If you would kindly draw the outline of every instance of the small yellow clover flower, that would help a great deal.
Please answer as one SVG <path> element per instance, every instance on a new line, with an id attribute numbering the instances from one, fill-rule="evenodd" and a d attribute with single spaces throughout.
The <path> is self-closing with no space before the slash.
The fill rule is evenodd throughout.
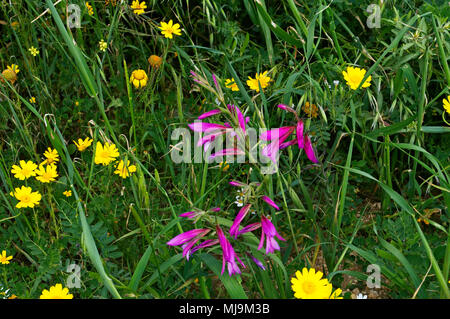
<path id="1" fill-rule="evenodd" d="M 176 23 L 177 24 L 173 24 L 173 20 L 169 20 L 169 22 L 168 23 L 164 22 L 161 22 L 161 26 L 159 27 L 157 27 L 161 30 L 161 34 L 162 34 L 167 38 L 171 39 L 173 38 L 173 34 L 177 35 L 181 35 L 180 24 Z"/>
<path id="2" fill-rule="evenodd" d="M 103 52 L 105 52 L 107 48 L 107 44 L 102 38 L 99 42 L 99 49 Z"/>
<path id="3" fill-rule="evenodd" d="M 85 2 L 85 5 L 88 11 L 88 13 L 91 17 L 94 13 L 93 8 L 89 3 L 90 2 Z"/>
<path id="4" fill-rule="evenodd" d="M 45 289 L 42 292 L 40 299 L 73 299 L 73 295 L 69 293 L 69 289 L 67 288 L 62 288 L 62 285 L 58 283 L 54 286 L 51 286 L 49 290 Z"/>
<path id="5" fill-rule="evenodd" d="M 30 52 L 32 56 L 35 56 L 39 54 L 39 50 L 37 49 L 33 46 L 32 45 L 29 49 Z"/>
<path id="6" fill-rule="evenodd" d="M 138 0 L 134 0 L 132 3 L 132 5 L 130 6 L 134 13 L 138 15 L 145 13 L 145 9 L 147 8 L 145 1 L 144 0 L 141 4 Z"/>
<path id="7" fill-rule="evenodd" d="M 268 71 L 266 71 L 261 74 L 257 72 L 254 79 L 249 76 L 248 77 L 247 84 L 250 88 L 252 90 L 256 90 L 254 91 L 259 92 L 259 88 L 258 81 L 260 85 L 262 89 L 263 89 L 269 86 L 269 82 L 272 81 L 270 77 L 268 76 L 267 75 Z"/>
<path id="8" fill-rule="evenodd" d="M 348 66 L 346 71 L 343 71 L 342 73 L 346 81 L 348 86 L 353 90 L 356 90 L 360 84 L 364 77 L 366 73 L 366 70 L 355 67 Z M 361 88 L 365 88 L 370 86 L 372 77 L 370 75 L 361 86 Z"/>
<path id="9" fill-rule="evenodd" d="M 66 190 L 68 191 L 64 191 L 63 194 L 64 195 L 67 197 L 71 197 L 72 195 L 72 191 L 70 190 Z"/>
<path id="10" fill-rule="evenodd" d="M 31 97 L 29 100 L 30 103 L 35 104 L 36 102 L 36 101 L 35 97 Z"/>
<path id="11" fill-rule="evenodd" d="M 133 71 L 130 78 L 130 82 L 137 88 L 141 87 L 141 88 L 146 86 L 148 79 L 148 77 L 145 71 L 140 69 Z"/>

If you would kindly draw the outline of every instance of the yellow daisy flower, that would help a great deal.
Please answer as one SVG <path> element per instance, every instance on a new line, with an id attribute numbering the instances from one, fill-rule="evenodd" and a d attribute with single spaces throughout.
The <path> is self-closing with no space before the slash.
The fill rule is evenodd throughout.
<path id="1" fill-rule="evenodd" d="M 32 45 L 29 49 L 29 50 L 31 54 L 31 55 L 35 56 L 39 54 L 39 50 L 37 49 L 33 46 Z"/>
<path id="2" fill-rule="evenodd" d="M 443 105 L 445 110 L 449 115 L 450 113 L 450 95 L 445 99 L 444 97 L 443 101 Z"/>
<path id="3" fill-rule="evenodd" d="M 164 60 L 160 57 L 156 55 L 151 55 L 148 59 L 149 64 L 154 68 L 159 68 L 161 65 L 163 61 Z"/>
<path id="4" fill-rule="evenodd" d="M 1 255 L 0 253 L 0 263 L 3 264 L 9 264 L 11 259 L 13 258 L 12 256 L 8 256 L 7 258 L 6 253 L 6 251 L 4 250 L 3 250 Z"/>
<path id="5" fill-rule="evenodd" d="M 322 279 L 323 273 L 319 271 L 317 272 L 312 267 L 308 272 L 308 268 L 303 268 L 302 272 L 298 271 L 296 273 L 296 278 L 291 278 L 292 288 L 294 292 L 294 296 L 299 299 L 329 299 L 331 293 L 332 287 L 326 278 Z"/>
<path id="6" fill-rule="evenodd" d="M 66 190 L 68 191 L 64 191 L 63 194 L 64 195 L 67 197 L 71 197 L 72 195 L 72 191 L 70 190 Z"/>
<path id="7" fill-rule="evenodd" d="M 45 169 L 43 164 L 36 171 L 37 176 L 36 177 L 37 180 L 43 183 L 48 183 L 56 180 L 56 177 L 58 177 L 57 169 L 56 165 L 52 164 L 48 165 L 46 165 Z"/>
<path id="8" fill-rule="evenodd" d="M 351 89 L 356 90 L 363 79 L 366 73 L 366 70 L 355 67 L 348 66 L 346 71 L 343 71 L 342 73 L 347 83 L 347 84 Z M 372 77 L 370 75 L 362 85 L 361 87 L 364 88 L 368 87 L 371 85 L 371 81 Z"/>
<path id="9" fill-rule="evenodd" d="M 234 79 L 234 78 L 230 79 L 226 79 L 225 81 L 225 85 L 228 89 L 229 88 L 233 91 L 239 91 L 239 89 Z"/>
<path id="10" fill-rule="evenodd" d="M 130 82 L 137 88 L 141 87 L 141 88 L 146 86 L 148 79 L 148 77 L 144 70 L 139 69 L 133 71 L 130 78 Z"/>
<path id="11" fill-rule="evenodd" d="M 125 179 L 125 178 L 129 176 L 133 173 L 136 172 L 136 166 L 134 165 L 130 165 L 130 161 L 128 159 L 126 167 L 125 165 L 124 167 L 124 163 L 122 159 L 116 167 L 116 171 L 115 169 L 114 174 L 116 174 L 120 176 Z"/>
<path id="12" fill-rule="evenodd" d="M 73 299 L 73 295 L 69 293 L 69 289 L 67 288 L 62 288 L 62 284 L 57 284 L 54 286 L 50 286 L 50 290 L 44 289 L 41 294 L 40 299 Z"/>
<path id="13" fill-rule="evenodd" d="M 2 73 L 2 76 L 8 81 L 12 84 L 14 84 L 17 79 L 17 73 L 21 72 L 20 71 L 17 65 L 13 64 L 11 66 L 7 66 L 7 70 L 6 68 Z M 2 77 L 0 77 L 0 82 L 2 82 L 4 81 Z"/>
<path id="14" fill-rule="evenodd" d="M 47 158 L 40 164 L 53 164 L 59 161 L 59 155 L 56 149 L 51 149 L 49 146 L 47 150 L 47 151 L 44 152 L 44 156 Z"/>
<path id="15" fill-rule="evenodd" d="M 20 166 L 14 165 L 12 167 L 11 173 L 13 173 L 15 178 L 22 180 L 28 179 L 29 177 L 37 175 L 35 171 L 37 167 L 37 165 L 31 161 L 24 162 L 26 161 L 22 160 L 19 162 Z"/>
<path id="16" fill-rule="evenodd" d="M 248 77 L 247 84 L 250 88 L 251 89 L 257 91 L 255 92 L 259 92 L 259 88 L 258 81 L 260 85 L 262 89 L 263 89 L 269 86 L 269 82 L 271 81 L 271 78 L 267 76 L 268 71 L 265 71 L 265 72 L 261 74 L 257 72 L 254 79 L 249 76 Z"/>
<path id="17" fill-rule="evenodd" d="M 85 140 L 84 140 L 80 138 L 78 139 L 78 143 L 75 141 L 73 141 L 79 151 L 82 152 L 84 151 L 92 144 L 93 140 L 88 137 L 86 137 Z"/>
<path id="18" fill-rule="evenodd" d="M 18 65 L 14 64 L 10 65 L 12 66 L 7 66 L 7 70 L 8 69 L 16 73 L 16 74 L 20 72 Z"/>
<path id="19" fill-rule="evenodd" d="M 36 205 L 38 205 L 41 199 L 41 194 L 38 192 L 32 192 L 32 191 L 31 187 L 22 186 L 21 188 L 16 188 L 14 193 L 11 194 L 19 201 L 16 206 L 18 208 L 24 208 L 28 207 L 32 208 Z"/>
<path id="20" fill-rule="evenodd" d="M 172 20 L 168 20 L 170 21 L 168 23 L 162 22 L 160 27 L 157 27 L 161 30 L 161 34 L 162 34 L 167 38 L 171 39 L 173 38 L 173 34 L 177 35 L 181 35 L 180 25 L 177 23 L 175 24 L 174 25 Z"/>
<path id="21" fill-rule="evenodd" d="M 145 1 L 144 0 L 141 4 L 138 0 L 134 0 L 132 3 L 131 8 L 135 14 L 139 15 L 145 13 L 145 9 L 147 8 Z"/>
<path id="22" fill-rule="evenodd" d="M 101 164 L 105 166 L 108 165 L 115 160 L 115 158 L 119 156 L 119 154 L 118 150 L 114 144 L 105 143 L 104 147 L 100 142 L 97 142 L 96 147 L 95 154 L 95 158 L 94 160 L 95 164 Z"/>

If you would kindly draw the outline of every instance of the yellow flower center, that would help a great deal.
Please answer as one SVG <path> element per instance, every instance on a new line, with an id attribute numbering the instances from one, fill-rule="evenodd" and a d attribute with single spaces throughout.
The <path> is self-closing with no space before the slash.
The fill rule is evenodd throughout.
<path id="1" fill-rule="evenodd" d="M 30 195 L 26 194 L 24 195 L 22 195 L 20 199 L 21 202 L 27 203 L 31 201 L 31 199 Z"/>
<path id="2" fill-rule="evenodd" d="M 302 286 L 303 290 L 308 294 L 313 294 L 316 289 L 316 285 L 312 282 L 308 281 L 305 281 Z"/>

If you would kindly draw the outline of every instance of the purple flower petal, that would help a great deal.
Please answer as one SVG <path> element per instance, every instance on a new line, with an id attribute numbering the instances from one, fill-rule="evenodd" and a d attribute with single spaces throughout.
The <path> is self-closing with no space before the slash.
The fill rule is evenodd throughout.
<path id="1" fill-rule="evenodd" d="M 304 146 L 305 152 L 309 160 L 313 162 L 314 163 L 318 163 L 318 160 L 316 156 L 310 140 L 308 136 L 306 135 L 305 134 L 304 141 Z"/>
<path id="2" fill-rule="evenodd" d="M 231 148 L 233 149 L 224 149 L 215 153 L 210 155 L 209 158 L 209 159 L 213 159 L 220 156 L 238 155 L 245 155 L 245 151 L 244 153 L 242 150 L 235 148 Z"/>
<path id="3" fill-rule="evenodd" d="M 222 125 L 213 123 L 196 122 L 188 124 L 188 125 L 193 131 L 200 132 L 204 132 L 208 130 L 221 130 L 226 129 L 226 127 Z"/>
<path id="4" fill-rule="evenodd" d="M 280 139 L 287 134 L 287 135 L 291 134 L 294 130 L 294 127 L 292 126 L 287 126 L 285 127 L 277 128 L 263 132 L 260 136 L 260 139 L 267 141 L 268 141 L 276 139 Z"/>
<path id="5" fill-rule="evenodd" d="M 302 120 L 300 120 L 297 124 L 297 130 L 296 132 L 297 136 L 298 146 L 300 149 L 304 148 L 304 138 L 303 133 L 304 129 L 304 125 Z"/>
<path id="6" fill-rule="evenodd" d="M 192 229 L 194 230 L 187 231 L 183 233 L 178 235 L 170 240 L 167 244 L 168 245 L 174 246 L 181 245 L 189 241 L 195 237 L 198 236 L 202 235 L 203 236 L 207 234 L 210 230 L 208 229 Z"/>
<path id="7" fill-rule="evenodd" d="M 268 204 L 273 207 L 277 210 L 279 210 L 279 208 L 272 199 L 270 199 L 267 195 L 266 197 L 265 195 L 260 198 L 265 201 Z"/>
<path id="8" fill-rule="evenodd" d="M 292 113 L 296 114 L 296 111 L 295 110 L 288 106 L 283 104 L 279 104 L 278 106 L 277 104 L 277 107 L 282 109 L 286 111 L 292 112 Z"/>
<path id="9" fill-rule="evenodd" d="M 197 118 L 200 120 L 201 120 L 208 117 L 221 113 L 221 110 L 217 109 L 213 109 L 213 110 L 206 112 L 202 114 Z"/>
<path id="10" fill-rule="evenodd" d="M 251 204 L 248 204 L 241 208 L 236 217 L 231 227 L 229 232 L 231 236 L 234 236 L 237 240 L 238 232 L 240 224 L 247 214 L 248 213 L 251 206 Z"/>
<path id="11" fill-rule="evenodd" d="M 297 143 L 297 141 L 298 140 L 294 139 L 293 140 L 286 142 L 280 144 L 279 149 L 283 149 L 288 147 Z"/>
<path id="12" fill-rule="evenodd" d="M 259 260 L 255 257 L 249 253 L 247 252 L 246 254 L 254 261 L 257 266 L 264 270 L 266 270 L 264 266 L 260 260 Z"/>
<path id="13" fill-rule="evenodd" d="M 245 233 L 254 231 L 255 230 L 261 227 L 261 223 L 259 222 L 255 223 L 253 223 L 246 226 L 240 231 L 237 233 L 237 237 L 238 236 Z"/>
<path id="14" fill-rule="evenodd" d="M 236 181 L 230 181 L 229 184 L 233 186 L 240 187 L 246 186 L 246 184 Z"/>

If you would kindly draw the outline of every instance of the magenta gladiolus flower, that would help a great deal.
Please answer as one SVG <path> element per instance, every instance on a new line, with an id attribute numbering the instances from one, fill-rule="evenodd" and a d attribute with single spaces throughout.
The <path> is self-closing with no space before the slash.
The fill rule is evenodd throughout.
<path id="1" fill-rule="evenodd" d="M 261 199 L 265 201 L 268 204 L 273 207 L 277 210 L 281 209 L 276 205 L 274 201 L 267 196 L 262 196 Z"/>
<path id="2" fill-rule="evenodd" d="M 168 242 L 167 241 L 167 245 L 174 246 L 182 245 L 183 253 L 183 257 L 187 256 L 187 259 L 189 259 L 189 255 L 190 251 L 195 244 L 211 230 L 207 229 L 194 229 L 189 231 L 188 231 L 181 234 L 175 237 Z"/>
<path id="3" fill-rule="evenodd" d="M 221 110 L 217 109 L 213 109 L 213 110 L 206 112 L 202 114 L 197 118 L 200 120 L 201 120 L 208 117 L 222 113 L 221 112 Z"/>
<path id="4" fill-rule="evenodd" d="M 192 218 L 196 217 L 198 214 L 198 212 L 192 211 L 190 212 L 186 212 L 179 215 L 179 217 Z"/>
<path id="5" fill-rule="evenodd" d="M 276 237 L 280 240 L 285 241 L 285 239 L 280 236 L 276 230 L 274 225 L 273 225 L 269 219 L 268 219 L 263 215 L 261 219 L 261 223 L 262 229 L 261 239 L 259 244 L 258 249 L 262 249 L 264 242 L 264 238 L 266 238 L 266 254 L 270 253 L 274 253 L 275 250 L 280 250 L 280 247 L 274 237 Z"/>
<path id="6" fill-rule="evenodd" d="M 298 123 L 294 126 L 289 126 L 273 129 L 265 132 L 260 135 L 260 140 L 273 141 L 262 150 L 262 154 L 272 159 L 272 161 L 276 162 L 276 158 L 280 149 L 283 149 L 289 146 L 296 144 L 298 145 L 299 149 L 304 149 L 307 156 L 309 160 L 315 163 L 318 163 L 318 161 L 311 143 L 311 141 L 308 135 L 304 134 L 304 125 L 303 121 L 299 118 L 294 110 L 286 105 L 281 104 L 277 106 L 284 110 L 294 113 L 294 114 Z M 285 142 L 285 141 L 295 130 L 297 139 L 289 141 Z"/>
<path id="7" fill-rule="evenodd" d="M 230 181 L 229 184 L 233 186 L 241 187 L 246 186 L 246 184 L 236 181 Z"/>
<path id="8" fill-rule="evenodd" d="M 235 253 L 233 248 L 230 243 L 225 236 L 221 228 L 217 224 L 216 229 L 219 241 L 223 251 L 223 264 L 221 274 L 223 274 L 225 270 L 225 266 L 227 263 L 228 272 L 231 277 L 234 273 L 240 274 L 241 272 L 236 262 L 236 258 L 244 269 L 245 266 L 238 256 Z"/>
<path id="9" fill-rule="evenodd" d="M 236 240 L 237 238 L 240 224 L 250 210 L 251 204 L 248 204 L 241 208 L 236 217 L 232 226 L 231 227 L 229 232 L 232 237 L 234 236 Z"/>
<path id="10" fill-rule="evenodd" d="M 167 245 L 176 246 L 181 245 L 189 241 L 198 236 L 202 237 L 207 234 L 210 230 L 208 229 L 192 229 L 194 230 L 187 231 L 183 233 L 178 235 L 170 240 L 167 244 Z"/>

